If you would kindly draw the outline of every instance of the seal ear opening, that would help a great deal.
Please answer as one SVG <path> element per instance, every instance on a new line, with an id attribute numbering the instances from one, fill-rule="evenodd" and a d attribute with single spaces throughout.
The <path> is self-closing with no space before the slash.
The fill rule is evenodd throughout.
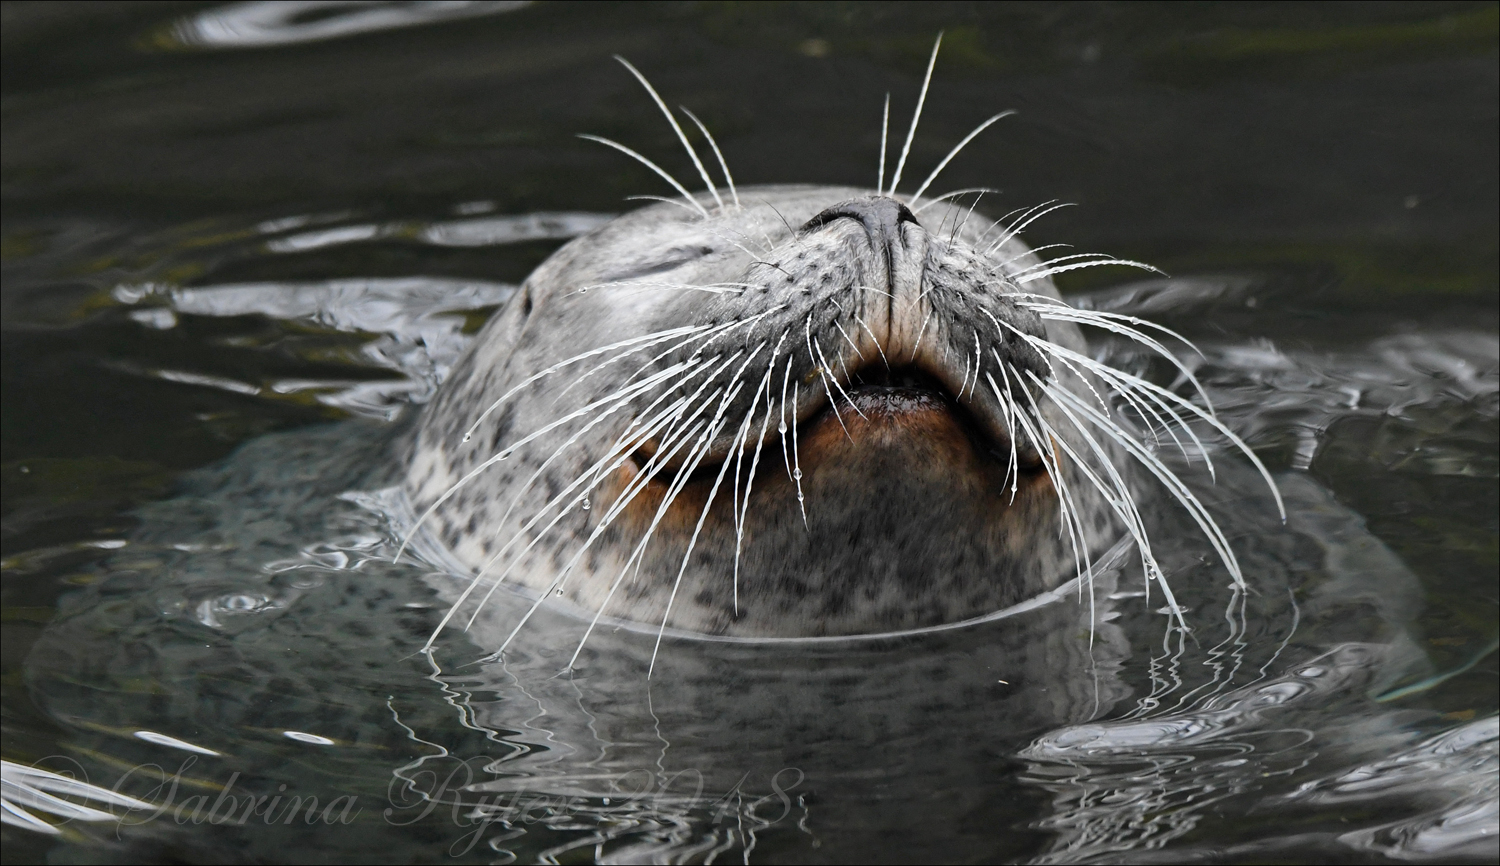
<path id="1" fill-rule="evenodd" d="M 521 289 L 521 296 L 518 300 L 520 304 L 519 311 L 522 322 L 529 318 L 533 308 L 533 303 L 529 286 L 523 286 Z"/>

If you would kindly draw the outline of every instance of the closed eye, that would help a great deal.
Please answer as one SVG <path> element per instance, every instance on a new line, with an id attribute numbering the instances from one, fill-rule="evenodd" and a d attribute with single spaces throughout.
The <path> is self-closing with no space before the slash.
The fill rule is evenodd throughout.
<path id="1" fill-rule="evenodd" d="M 711 255 L 714 251 L 711 247 L 703 246 L 675 247 L 622 271 L 610 275 L 608 282 L 619 282 L 657 275 L 668 272 Z"/>

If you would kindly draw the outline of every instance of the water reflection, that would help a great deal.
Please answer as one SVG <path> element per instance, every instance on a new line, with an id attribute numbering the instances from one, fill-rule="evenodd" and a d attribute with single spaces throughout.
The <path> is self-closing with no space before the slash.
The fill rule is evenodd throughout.
<path id="1" fill-rule="evenodd" d="M 233 3 L 207 10 L 177 22 L 170 30 L 172 39 L 182 46 L 209 48 L 256 48 L 341 38 L 361 33 L 401 28 L 507 12 L 530 5 L 529 0 L 425 0 L 398 2 L 360 2 L 353 0 L 279 0 L 275 2 L 247 2 Z"/>
<path id="2" fill-rule="evenodd" d="M 158 730 L 216 732 L 193 743 L 223 756 L 190 772 L 200 785 L 222 784 L 231 767 L 245 785 L 310 791 L 330 781 L 289 761 L 296 744 L 317 743 L 342 774 L 333 790 L 377 791 L 396 817 L 366 842 L 417 860 L 433 853 L 398 828 L 412 823 L 442 834 L 452 854 L 527 859 L 587 855 L 603 862 L 736 856 L 794 860 L 818 849 L 874 858 L 897 842 L 955 857 L 991 844 L 994 823 L 1047 833 L 1042 862 L 1208 857 L 1187 840 L 1217 814 L 1245 813 L 1240 853 L 1358 849 L 1394 857 L 1469 856 L 1495 829 L 1494 734 L 1483 722 L 1436 736 L 1412 723 L 1427 717 L 1371 700 L 1436 678 L 1406 629 L 1422 598 L 1415 577 L 1354 513 L 1305 472 L 1280 475 L 1290 515 L 1282 528 L 1253 475 L 1229 462 L 1198 495 L 1240 533 L 1236 545 L 1254 592 L 1228 591 L 1190 528 L 1164 526 L 1159 536 L 1184 540 L 1159 556 L 1191 611 L 1191 632 L 1172 625 L 1131 568 L 1103 571 L 1094 610 L 1069 593 L 1003 621 L 882 641 L 744 645 L 669 638 L 655 677 L 646 677 L 653 637 L 622 626 L 597 632 L 572 673 L 559 677 L 585 621 L 549 607 L 503 659 L 474 662 L 478 648 L 497 646 L 530 600 L 501 592 L 463 636 L 448 634 L 434 655 L 413 654 L 464 583 L 437 545 L 415 545 L 418 561 L 392 566 L 391 553 L 410 516 L 382 476 L 386 433 L 351 423 L 263 438 L 192 481 L 178 498 L 145 509 L 143 529 L 111 559 L 108 574 L 68 607 L 42 640 L 31 673 L 53 718 L 92 720 L 74 736 L 121 762 L 159 760 L 132 734 L 148 718 Z M 1309 351 L 1231 337 L 1203 341 L 1194 363 L 1226 418 L 1272 442 L 1288 428 L 1320 431 L 1314 458 L 1342 446 L 1344 425 L 1363 417 L 1396 424 L 1424 418 L 1393 464 L 1424 473 L 1484 470 L 1484 447 L 1461 438 L 1441 461 L 1409 458 L 1449 434 L 1432 417 L 1467 418 L 1496 392 L 1496 340 L 1458 331 L 1382 336 L 1333 351 Z M 118 287 L 114 297 L 131 311 L 220 318 L 253 314 L 296 327 L 367 336 L 360 363 L 381 363 L 409 383 L 374 404 L 392 408 L 427 394 L 471 336 L 454 312 L 487 307 L 510 292 L 500 283 L 407 278 Z M 1167 293 L 1219 303 L 1237 289 L 1203 280 L 1094 295 L 1088 302 L 1126 313 Z M 1281 831 L 1286 809 L 1306 809 L 1340 822 L 1360 796 L 1385 803 L 1379 821 L 1288 836 Z M 1099 357 L 1122 366 L 1140 362 L 1128 348 L 1101 340 Z M 274 832 L 247 843 L 266 855 L 298 843 Z M 270 379 L 256 398 L 273 400 L 290 379 Z M 367 758 L 371 743 L 381 755 L 416 752 L 408 761 Z M 219 845 L 210 834 L 192 841 L 206 857 Z M 136 695 L 127 684 L 145 680 L 163 691 Z M 1019 777 L 1001 768 L 1012 759 L 1026 764 Z M 991 815 L 976 830 L 964 816 Z"/>

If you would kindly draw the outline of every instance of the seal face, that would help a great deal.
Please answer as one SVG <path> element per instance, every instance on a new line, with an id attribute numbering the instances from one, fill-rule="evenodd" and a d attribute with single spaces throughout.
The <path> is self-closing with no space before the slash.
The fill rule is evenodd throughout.
<path id="1" fill-rule="evenodd" d="M 738 201 L 704 214 L 669 202 L 648 206 L 569 243 L 536 270 L 487 327 L 423 416 L 411 444 L 407 490 L 432 531 L 485 585 L 506 582 L 614 617 L 708 633 L 775 636 L 867 633 L 925 626 L 983 615 L 1054 586 L 1118 535 L 1083 457 L 1117 463 L 1117 445 L 1082 433 L 1051 392 L 1089 393 L 1083 366 L 1056 363 L 1060 352 L 1083 357 L 1084 341 L 1046 276 L 1048 269 L 1011 234 L 944 201 L 913 211 L 897 199 L 851 188 L 782 186 L 741 189 Z"/>

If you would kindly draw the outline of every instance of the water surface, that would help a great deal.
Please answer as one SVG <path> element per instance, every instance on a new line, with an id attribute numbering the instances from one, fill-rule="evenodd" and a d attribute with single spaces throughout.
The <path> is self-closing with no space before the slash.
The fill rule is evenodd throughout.
<path id="1" fill-rule="evenodd" d="M 1050 860 L 1496 859 L 1497 365 L 1497 13 L 1494 4 L 1161 6 L 613 5 L 478 3 L 338 9 L 241 5 L 4 7 L 3 354 L 4 758 L 114 785 L 135 766 L 182 770 L 176 805 L 199 793 L 358 799 L 357 817 L 270 827 L 161 816 L 129 825 L 72 820 L 57 837 L 4 826 L 6 860 L 635 860 Z M 1190 597 L 1193 634 L 1174 633 L 1127 564 L 1110 572 L 1116 597 L 1095 611 L 1059 604 L 977 630 L 881 644 L 778 650 L 676 644 L 648 687 L 635 636 L 609 635 L 574 679 L 556 680 L 560 647 L 538 642 L 494 664 L 456 634 L 430 659 L 414 654 L 441 611 L 439 568 L 392 564 L 387 444 L 514 285 L 562 241 L 667 188 L 647 170 L 574 134 L 614 137 L 686 176 L 672 133 L 611 54 L 622 53 L 714 129 L 738 181 L 872 184 L 886 91 L 904 128 L 934 33 L 948 34 L 911 159 L 918 180 L 978 121 L 1017 108 L 949 167 L 945 187 L 996 186 L 981 207 L 995 216 L 1050 200 L 1077 202 L 1030 227 L 1027 238 L 1153 262 L 1167 279 L 1116 271 L 1063 275 L 1075 302 L 1155 318 L 1200 344 L 1192 361 L 1224 416 L 1273 469 L 1292 508 L 1283 528 L 1242 466 L 1202 490 L 1233 530 L 1254 591 L 1234 594 L 1185 526 L 1171 566 Z M 1166 370 L 1101 337 L 1095 345 L 1112 363 L 1172 382 Z M 159 804 L 169 794 L 137 772 L 120 790 Z M 1082 657 L 1048 637 L 1082 631 L 1099 637 Z"/>

